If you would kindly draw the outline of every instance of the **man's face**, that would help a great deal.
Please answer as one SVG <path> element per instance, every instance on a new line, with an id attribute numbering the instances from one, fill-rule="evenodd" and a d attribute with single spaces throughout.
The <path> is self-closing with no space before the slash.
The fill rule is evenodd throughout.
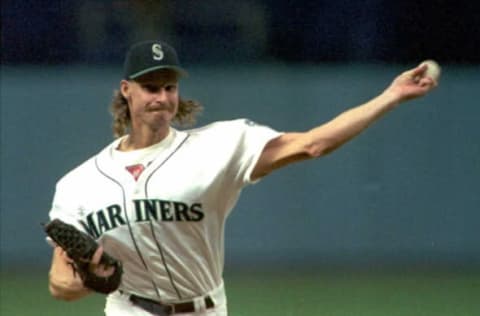
<path id="1" fill-rule="evenodd" d="M 159 70 L 144 75 L 129 81 L 123 80 L 121 83 L 121 93 L 128 101 L 132 125 L 132 130 L 148 128 L 154 131 L 169 127 L 171 122 L 177 114 L 179 101 L 178 82 L 178 74 L 170 70 Z"/>

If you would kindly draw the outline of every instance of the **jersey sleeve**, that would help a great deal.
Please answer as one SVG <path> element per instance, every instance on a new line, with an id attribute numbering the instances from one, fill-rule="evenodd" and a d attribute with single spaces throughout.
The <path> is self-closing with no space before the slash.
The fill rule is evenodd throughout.
<path id="1" fill-rule="evenodd" d="M 79 230 L 83 231 L 82 227 L 80 227 L 78 222 L 75 217 L 74 212 L 71 211 L 77 208 L 73 206 L 73 203 L 69 203 L 70 199 L 66 198 L 66 193 L 63 189 L 60 182 L 55 186 L 55 193 L 53 199 L 52 206 L 48 214 L 50 221 L 57 219 L 74 226 Z M 48 236 L 44 238 L 50 246 L 55 247 L 55 242 Z"/>
<path id="2" fill-rule="evenodd" d="M 242 132 L 237 145 L 238 146 L 234 158 L 234 162 L 236 173 L 235 178 L 243 185 L 252 184 L 257 182 L 261 179 L 251 180 L 251 175 L 255 166 L 262 153 L 264 148 L 269 141 L 283 134 L 267 126 L 261 125 L 247 119 L 243 119 L 238 122 L 243 125 L 242 127 Z"/>
<path id="3" fill-rule="evenodd" d="M 78 190 L 73 190 L 66 180 L 62 179 L 57 183 L 53 199 L 51 208 L 49 212 L 49 216 L 50 220 L 59 219 L 65 222 L 74 226 L 79 230 L 84 231 L 84 230 L 79 221 L 80 217 L 79 217 L 82 211 L 82 207 L 78 201 L 79 192 L 75 192 Z"/>

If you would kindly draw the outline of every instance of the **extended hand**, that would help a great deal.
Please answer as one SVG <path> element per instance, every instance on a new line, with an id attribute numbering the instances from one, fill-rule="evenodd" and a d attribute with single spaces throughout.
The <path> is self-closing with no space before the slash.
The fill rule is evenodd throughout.
<path id="1" fill-rule="evenodd" d="M 399 102 L 408 100 L 422 96 L 428 93 L 435 88 L 439 84 L 434 79 L 426 75 L 427 65 L 420 65 L 415 68 L 404 72 L 395 78 L 391 84 L 386 90 L 385 93 L 392 94 L 397 98 Z"/>

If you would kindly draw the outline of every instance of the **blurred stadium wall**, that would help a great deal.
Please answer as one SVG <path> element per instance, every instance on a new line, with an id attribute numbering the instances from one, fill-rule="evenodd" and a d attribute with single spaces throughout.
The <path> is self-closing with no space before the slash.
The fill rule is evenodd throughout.
<path id="1" fill-rule="evenodd" d="M 50 253 L 40 226 L 47 218 L 55 183 L 64 173 L 102 148 L 111 138 L 108 104 L 121 76 L 121 65 L 124 52 L 131 42 L 158 37 L 175 44 L 192 76 L 181 84 L 182 94 L 202 101 L 206 109 L 199 123 L 246 117 L 280 130 L 304 130 L 326 121 L 347 108 L 369 99 L 384 88 L 396 74 L 426 58 L 435 58 L 444 66 L 441 87 L 429 96 L 400 108 L 345 147 L 325 158 L 289 167 L 246 189 L 238 206 L 226 224 L 227 267 L 241 268 L 252 264 L 268 268 L 272 262 L 284 269 L 292 266 L 413 267 L 480 267 L 478 230 L 480 219 L 480 110 L 478 106 L 479 66 L 479 4 L 471 1 L 443 1 L 434 7 L 428 2 L 370 0 L 356 3 L 349 1 L 216 1 L 71 1 L 8 1 L 2 1 L 1 100 L 1 181 L 0 244 L 2 269 L 25 263 L 43 268 L 48 265 Z"/>
<path id="2" fill-rule="evenodd" d="M 478 226 L 480 219 L 480 124 L 480 109 L 477 105 L 478 69 L 446 66 L 440 89 L 423 99 L 406 104 L 338 151 L 317 161 L 310 161 L 281 170 L 245 190 L 239 204 L 227 222 L 227 266 L 276 262 L 285 265 L 352 265 L 356 266 L 421 265 L 478 265 L 480 261 Z M 16 67 L 2 68 L 1 119 L 2 150 L 1 161 L 1 265 L 16 265 L 27 262 L 36 265 L 48 264 L 50 253 L 39 223 L 46 221 L 56 181 L 60 176 L 102 148 L 111 138 L 108 103 L 121 75 L 121 68 L 72 67 Z M 206 106 L 199 125 L 218 120 L 246 117 L 280 130 L 305 130 L 329 119 L 349 107 L 364 101 L 381 91 L 402 68 L 393 66 L 337 65 L 294 66 L 258 64 L 254 66 L 222 67 L 189 67 L 191 76 L 181 84 L 182 94 L 199 100 Z"/>

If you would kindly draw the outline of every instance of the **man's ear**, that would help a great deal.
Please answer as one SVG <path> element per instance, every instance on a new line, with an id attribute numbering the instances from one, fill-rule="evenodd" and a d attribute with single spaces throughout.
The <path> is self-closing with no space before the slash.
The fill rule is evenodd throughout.
<path id="1" fill-rule="evenodd" d="M 126 80 L 122 80 L 120 83 L 120 92 L 125 99 L 128 99 L 130 95 L 130 82 L 129 82 Z"/>

